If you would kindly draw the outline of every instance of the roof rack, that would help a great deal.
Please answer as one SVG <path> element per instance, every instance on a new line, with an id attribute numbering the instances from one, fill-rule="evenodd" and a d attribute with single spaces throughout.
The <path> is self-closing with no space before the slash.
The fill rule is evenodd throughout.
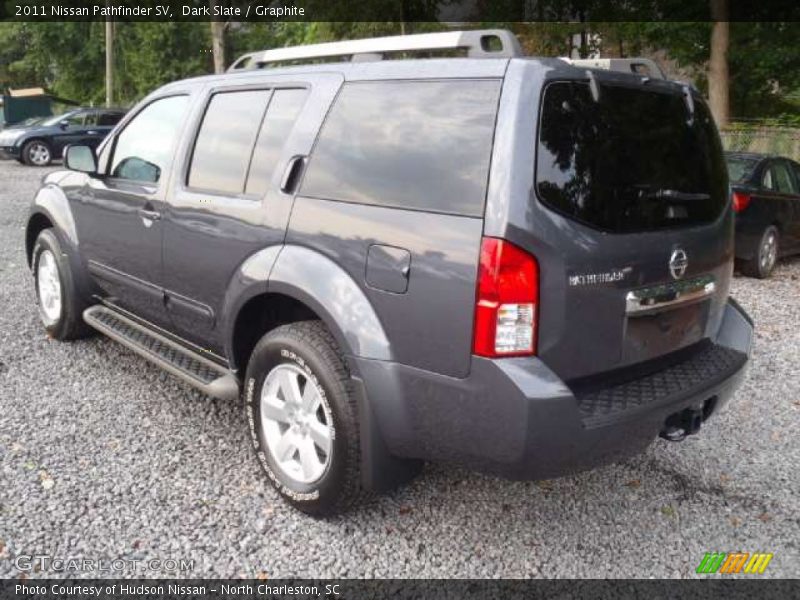
<path id="1" fill-rule="evenodd" d="M 666 79 L 665 75 L 658 65 L 652 60 L 647 58 L 621 58 L 573 59 L 562 56 L 562 60 L 576 67 L 591 68 L 630 73 L 646 76 L 655 79 Z"/>
<path id="2" fill-rule="evenodd" d="M 291 61 L 303 61 L 321 58 L 349 57 L 351 61 L 367 61 L 382 60 L 385 53 L 434 51 L 466 49 L 468 57 L 485 58 L 507 58 L 523 56 L 521 47 L 516 37 L 510 31 L 499 29 L 485 29 L 384 37 L 280 48 L 249 53 L 240 57 L 229 67 L 228 71 L 247 69 L 256 69 L 269 64 Z"/>

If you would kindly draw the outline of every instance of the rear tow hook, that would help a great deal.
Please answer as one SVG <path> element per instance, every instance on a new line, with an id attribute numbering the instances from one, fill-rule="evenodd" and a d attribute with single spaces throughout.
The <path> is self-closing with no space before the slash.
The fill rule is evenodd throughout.
<path id="1" fill-rule="evenodd" d="M 678 442 L 684 440 L 687 436 L 695 434 L 700 430 L 704 417 L 702 408 L 694 408 L 690 407 L 682 411 L 669 416 L 666 420 L 664 429 L 659 434 L 661 437 L 669 441 Z"/>

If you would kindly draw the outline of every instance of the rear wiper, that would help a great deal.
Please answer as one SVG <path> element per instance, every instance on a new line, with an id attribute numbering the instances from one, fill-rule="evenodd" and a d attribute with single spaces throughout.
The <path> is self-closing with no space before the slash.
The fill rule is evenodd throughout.
<path id="1" fill-rule="evenodd" d="M 694 193 L 682 192 L 677 190 L 667 189 L 658 189 L 644 193 L 644 197 L 649 198 L 674 200 L 681 201 L 695 201 L 708 200 L 711 196 L 706 193 Z"/>

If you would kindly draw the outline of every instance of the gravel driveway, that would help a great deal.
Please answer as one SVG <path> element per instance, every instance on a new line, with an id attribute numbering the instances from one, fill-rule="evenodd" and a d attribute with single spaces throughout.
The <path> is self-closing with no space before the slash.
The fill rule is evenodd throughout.
<path id="1" fill-rule="evenodd" d="M 768 282 L 736 277 L 732 292 L 757 322 L 756 346 L 747 380 L 730 406 L 698 435 L 678 445 L 659 440 L 643 455 L 628 462 L 553 481 L 516 483 L 441 466 L 428 466 L 412 484 L 341 517 L 325 521 L 312 520 L 284 506 L 262 476 L 248 446 L 241 403 L 209 399 L 111 341 L 100 337 L 73 343 L 48 341 L 36 313 L 32 281 L 24 260 L 23 241 L 27 206 L 44 171 L 0 160 L 0 522 L 0 577 L 17 577 L 16 556 L 38 554 L 110 560 L 194 559 L 193 576 L 443 577 L 691 577 L 706 551 L 774 552 L 765 576 L 800 577 L 800 260 L 784 261 Z M 166 567 L 144 575 L 167 575 Z M 125 576 L 142 575 L 128 568 Z"/>

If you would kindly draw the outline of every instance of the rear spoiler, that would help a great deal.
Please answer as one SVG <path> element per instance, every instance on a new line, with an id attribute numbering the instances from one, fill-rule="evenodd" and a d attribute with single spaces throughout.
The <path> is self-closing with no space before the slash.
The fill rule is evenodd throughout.
<path id="1" fill-rule="evenodd" d="M 667 79 L 661 68 L 652 60 L 647 58 L 609 58 L 587 59 L 573 59 L 562 57 L 560 60 L 577 67 L 599 69 L 636 74 L 649 77 L 655 79 Z"/>

